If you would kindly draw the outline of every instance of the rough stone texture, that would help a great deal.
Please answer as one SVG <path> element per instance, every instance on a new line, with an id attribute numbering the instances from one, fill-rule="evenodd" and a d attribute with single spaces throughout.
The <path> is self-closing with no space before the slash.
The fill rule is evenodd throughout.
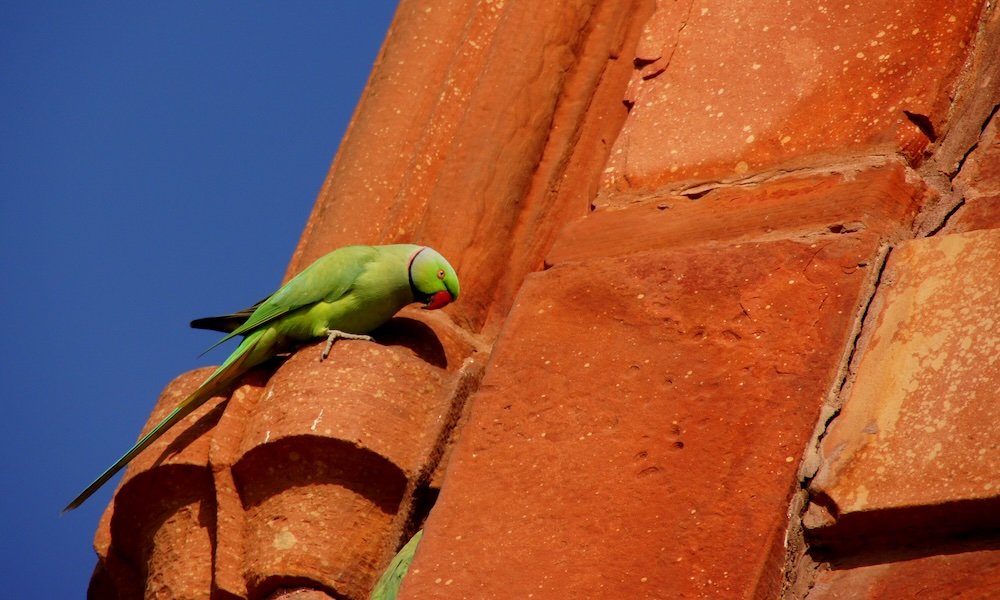
<path id="1" fill-rule="evenodd" d="M 937 518 L 919 529 L 919 535 L 955 528 L 967 531 L 1000 526 L 1000 447 L 997 443 L 997 425 L 1000 415 L 1000 229 L 905 241 L 893 251 L 873 307 L 874 319 L 842 411 L 822 441 L 823 464 L 811 486 L 815 496 L 835 517 L 837 522 L 821 526 L 847 530 L 823 533 L 828 537 L 914 535 L 913 523 L 921 510 L 933 511 Z M 951 503 L 962 509 L 941 512 L 940 506 Z"/>
<path id="2" fill-rule="evenodd" d="M 953 218 L 949 220 L 944 233 L 955 233 L 985 229 L 1000 228 L 1000 195 L 994 196 L 981 196 L 966 200 L 956 213 Z"/>
<path id="3" fill-rule="evenodd" d="M 338 343 L 329 362 L 319 364 L 315 345 L 258 368 L 227 399 L 210 401 L 131 464 L 94 537 L 99 559 L 89 594 L 95 598 L 362 598 L 398 546 L 422 525 L 426 533 L 402 592 L 406 598 L 883 598 L 988 597 L 999 587 L 996 416 L 996 338 L 1000 177 L 997 106 L 1000 102 L 1000 10 L 985 2 L 743 3 L 655 0 L 403 0 L 362 99 L 290 264 L 289 277 L 334 246 L 407 240 L 433 245 L 452 259 L 464 283 L 461 301 L 438 312 L 410 310 L 375 334 L 377 343 Z M 151 417 L 149 427 L 208 374 L 197 370 L 171 383 Z"/>
<path id="4" fill-rule="evenodd" d="M 128 467 L 112 504 L 106 509 L 95 537 L 95 547 L 102 558 L 95 573 L 91 591 L 105 588 L 116 589 L 121 597 L 178 598 L 201 598 L 212 582 L 211 564 L 203 559 L 211 554 L 214 502 L 210 470 L 206 469 L 212 426 L 220 417 L 222 404 L 213 398 L 176 425 L 135 459 Z M 211 373 L 212 369 L 204 368 L 181 375 L 166 388 L 143 431 L 148 431 L 193 390 Z M 236 393 L 252 392 L 250 386 L 245 386 Z"/>
<path id="5" fill-rule="evenodd" d="M 956 189 L 963 195 L 964 203 L 943 229 L 942 233 L 952 233 L 1000 227 L 1000 116 L 995 114 L 981 135 L 973 152 L 969 154 L 955 182 Z"/>
<path id="6" fill-rule="evenodd" d="M 232 468 L 236 487 L 246 511 L 244 530 L 248 583 L 251 593 L 278 580 L 317 579 L 331 590 L 352 595 L 363 595 L 377 566 L 385 538 L 390 537 L 409 482 L 416 480 L 432 447 L 437 430 L 432 426 L 448 411 L 448 397 L 441 394 L 449 375 L 443 368 L 427 369 L 428 360 L 414 352 L 363 343 L 335 345 L 327 364 L 319 361 L 319 345 L 296 354 L 275 373 L 245 426 L 238 459 Z M 330 569 L 337 564 L 355 565 L 351 570 Z"/>
<path id="7" fill-rule="evenodd" d="M 585 214 L 611 143 L 626 115 L 619 96 L 631 72 L 631 60 L 617 61 L 625 43 L 633 44 L 651 3 L 642 1 L 567 0 L 562 2 L 449 0 L 433 2 L 402 1 L 358 111 L 338 153 L 291 264 L 292 274 L 333 248 L 351 242 L 385 243 L 403 240 L 431 243 L 451 260 L 462 276 L 463 301 L 447 309 L 463 326 L 493 334 L 501 322 L 524 275 L 538 267 L 552 238 L 566 219 Z"/>
<path id="8" fill-rule="evenodd" d="M 679 596 L 704 595 L 715 597 L 772 596 L 779 588 L 784 516 L 798 463 L 841 355 L 870 267 L 880 241 L 868 232 L 834 235 L 825 238 L 633 253 L 623 257 L 574 259 L 529 278 L 499 340 L 468 424 L 452 459 L 443 492 L 429 523 L 405 592 L 415 598 L 560 596 L 621 598 L 660 597 L 669 588 Z M 715 216 L 726 220 L 728 203 L 722 202 Z"/>
<path id="9" fill-rule="evenodd" d="M 965 163 L 971 149 L 982 143 L 983 130 L 991 114 L 995 116 L 997 108 L 1000 104 L 1000 13 L 989 2 L 984 7 L 971 47 L 969 59 L 950 96 L 951 106 L 947 123 L 938 142 L 933 145 L 925 163 L 928 175 L 932 177 L 943 175 L 952 180 L 963 178 L 961 171 L 967 171 Z"/>
<path id="10" fill-rule="evenodd" d="M 866 231 L 894 238 L 904 235 L 914 216 L 931 192 L 899 163 L 890 163 L 862 172 L 784 178 L 763 183 L 753 188 L 730 187 L 714 190 L 695 200 L 681 196 L 636 204 L 622 210 L 605 209 L 568 224 L 547 257 L 549 264 L 569 260 L 712 242 L 768 240 L 797 236 L 805 237 Z"/>
<path id="11" fill-rule="evenodd" d="M 860 566 L 822 573 L 807 600 L 887 600 L 908 599 L 933 600 L 988 600 L 996 597 L 1000 575 L 1000 550 L 994 549 L 917 558 L 884 564 Z"/>
<path id="12" fill-rule="evenodd" d="M 333 597 L 321 591 L 307 588 L 298 588 L 296 589 L 283 589 L 277 590 L 269 596 L 269 600 L 329 600 Z"/>
<path id="13" fill-rule="evenodd" d="M 603 184 L 613 191 L 687 185 L 708 180 L 741 178 L 761 171 L 862 155 L 899 153 L 915 162 L 946 125 L 949 93 L 956 85 L 956 76 L 968 56 L 966 50 L 975 33 L 982 3 L 959 0 L 936 2 L 800 3 L 770 0 L 749 6 L 720 0 L 699 1 L 662 1 L 644 30 L 628 98 L 633 110 L 616 142 Z"/>

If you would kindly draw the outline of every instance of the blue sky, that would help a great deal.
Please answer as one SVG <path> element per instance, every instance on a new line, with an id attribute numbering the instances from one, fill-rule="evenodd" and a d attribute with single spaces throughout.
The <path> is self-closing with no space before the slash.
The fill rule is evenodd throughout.
<path id="1" fill-rule="evenodd" d="M 81 598 L 96 562 L 91 535 L 118 479 L 75 511 L 59 517 L 60 509 L 134 441 L 164 385 L 185 370 L 222 361 L 231 345 L 198 359 L 217 336 L 187 328 L 189 319 L 242 308 L 277 288 L 391 20 L 396 2 L 314 2 L 1 2 L 0 29 L 0 310 L 5 317 L 0 345 L 0 388 L 5 415 L 2 436 L 4 494 L 0 498 L 5 598 Z"/>

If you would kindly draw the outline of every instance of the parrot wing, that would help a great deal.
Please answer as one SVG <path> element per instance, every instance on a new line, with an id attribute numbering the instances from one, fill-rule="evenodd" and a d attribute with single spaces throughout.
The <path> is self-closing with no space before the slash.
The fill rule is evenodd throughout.
<path id="1" fill-rule="evenodd" d="M 207 352 L 238 335 L 244 335 L 272 321 L 300 308 L 320 302 L 334 302 L 349 293 L 355 281 L 370 262 L 378 257 L 377 251 L 369 246 L 350 246 L 331 252 L 318 260 L 293 278 L 268 298 L 259 304 L 245 321 L 205 351 Z"/>

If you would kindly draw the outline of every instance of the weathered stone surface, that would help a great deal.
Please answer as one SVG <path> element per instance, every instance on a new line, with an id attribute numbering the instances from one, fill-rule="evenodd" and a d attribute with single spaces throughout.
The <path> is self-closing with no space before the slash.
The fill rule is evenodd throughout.
<path id="1" fill-rule="evenodd" d="M 546 258 L 549 264 L 598 256 L 613 256 L 650 250 L 707 243 L 775 239 L 797 236 L 807 237 L 867 230 L 891 240 L 905 234 L 929 192 L 924 184 L 899 163 L 890 163 L 872 169 L 846 174 L 814 175 L 810 177 L 787 177 L 750 187 L 727 187 L 714 190 L 696 200 L 680 196 L 653 200 L 622 210 L 598 210 L 567 225 Z"/>
<path id="2" fill-rule="evenodd" d="M 932 600 L 984 600 L 996 597 L 1000 578 L 1000 549 L 974 551 L 932 556 L 887 563 L 853 567 L 821 573 L 813 588 L 806 598 L 810 600 L 886 600 L 909 599 Z"/>
<path id="3" fill-rule="evenodd" d="M 996 108 L 1000 103 L 1000 12 L 993 3 L 986 3 L 971 48 L 971 55 L 959 79 L 959 86 L 948 94 L 952 105 L 942 137 L 931 149 L 932 153 L 925 164 L 930 172 L 935 171 L 954 178 L 968 158 L 969 151 L 981 138 L 983 129 L 992 113 L 995 129 L 996 125 Z"/>
<path id="4" fill-rule="evenodd" d="M 212 398 L 166 432 L 128 465 L 116 492 L 116 496 L 136 480 L 142 480 L 150 470 L 171 465 L 184 465 L 203 468 L 207 466 L 210 437 L 209 432 L 221 414 L 221 398 Z M 143 435 L 154 427 L 178 404 L 200 385 L 214 368 L 206 367 L 182 374 L 173 380 L 164 390 L 139 436 Z M 166 472 L 162 477 L 157 475 L 155 484 L 161 488 L 154 493 L 157 498 L 174 493 L 187 494 L 170 483 Z M 96 534 L 95 543 L 99 551 L 107 549 L 111 542 L 109 531 L 102 525 Z M 121 503 L 119 510 L 144 510 L 144 504 L 153 498 L 142 498 L 137 495 L 139 507 L 128 507 Z M 114 501 L 106 510 L 101 523 L 109 521 L 116 508 Z"/>
<path id="5" fill-rule="evenodd" d="M 955 188 L 964 197 L 964 204 L 949 220 L 942 233 L 956 233 L 981 229 L 1000 228 L 1000 115 L 995 115 L 983 132 L 974 151 L 967 157 L 954 183 Z"/>
<path id="6" fill-rule="evenodd" d="M 921 0 L 904 4 L 885 0 L 872 3 L 790 3 L 774 0 L 749 5 L 713 0 L 705 2 L 660 2 L 643 35 L 629 96 L 633 108 L 613 150 L 603 183 L 609 190 L 647 189 L 712 180 L 741 178 L 756 172 L 800 164 L 815 164 L 825 158 L 902 152 L 909 160 L 918 160 L 930 137 L 935 140 L 945 126 L 950 96 L 973 36 L 983 2 Z"/>
<path id="7" fill-rule="evenodd" d="M 357 597 L 363 596 L 377 572 L 387 538 L 391 537 L 410 481 L 417 476 L 433 447 L 442 416 L 448 412 L 447 372 L 408 348 L 363 342 L 336 343 L 327 362 L 319 362 L 320 345 L 307 347 L 290 358 L 273 376 L 244 430 L 239 460 L 233 466 L 234 482 L 246 511 L 244 527 L 245 569 L 251 594 L 280 585 L 282 581 L 311 580 L 336 593 Z M 424 335 L 436 340 L 431 329 L 424 326 Z"/>
<path id="8" fill-rule="evenodd" d="M 211 399 L 167 432 L 129 465 L 113 501 L 105 511 L 93 543 L 101 559 L 91 585 L 92 593 L 106 586 L 129 598 L 129 589 L 137 596 L 152 598 L 201 598 L 212 582 L 211 548 L 214 525 L 214 495 L 210 472 L 207 466 L 211 428 L 221 413 L 220 399 Z M 167 387 L 143 430 L 143 434 L 154 426 L 209 375 L 212 369 L 204 368 L 181 375 Z"/>
<path id="9" fill-rule="evenodd" d="M 268 600 L 330 600 L 335 597 L 318 590 L 305 588 L 298 589 L 281 589 L 268 596 Z"/>
<path id="10" fill-rule="evenodd" d="M 954 233 L 959 233 L 984 229 L 995 229 L 1000 228 L 1000 194 L 993 196 L 980 196 L 968 199 L 962 205 L 949 220 L 946 226 L 941 233 L 945 234 Z"/>
<path id="11" fill-rule="evenodd" d="M 528 279 L 496 347 L 470 418 L 452 458 L 440 498 L 426 525 L 424 539 L 403 589 L 408 598 L 601 597 L 605 598 L 774 596 L 780 584 L 781 543 L 797 464 L 837 367 L 869 268 L 859 268 L 877 249 L 876 237 L 856 233 L 818 242 L 784 241 L 654 252 L 560 264 Z"/>
<path id="12" fill-rule="evenodd" d="M 234 391 L 227 403 L 226 408 L 213 432 L 209 456 L 211 462 L 216 505 L 213 562 L 213 588 L 219 600 L 247 597 L 247 586 L 244 574 L 244 508 L 237 490 L 232 468 L 240 455 L 245 426 L 256 407 L 262 393 L 262 387 L 244 386 Z M 249 389 L 254 393 L 246 393 Z"/>
<path id="13" fill-rule="evenodd" d="M 643 18 L 651 10 L 647 1 L 570 0 L 566 2 L 446 0 L 434 3 L 403 0 L 359 108 L 341 146 L 289 269 L 293 274 L 333 248 L 350 243 L 406 241 L 431 244 L 451 260 L 463 280 L 463 300 L 445 309 L 467 328 L 496 332 L 525 274 L 538 268 L 550 242 L 566 219 L 584 214 L 604 160 L 626 112 L 619 99 L 632 67 L 629 61 Z M 576 143 L 582 139 L 591 144 L 578 153 Z"/>
<path id="14" fill-rule="evenodd" d="M 1000 419 L 1000 364 L 1000 230 L 988 230 L 928 238 L 902 243 L 893 251 L 871 312 L 870 329 L 862 341 L 855 374 L 841 412 L 829 428 L 821 446 L 823 464 L 811 486 L 815 500 L 831 511 L 835 523 L 819 527 L 822 539 L 838 544 L 858 534 L 869 540 L 884 536 L 913 536 L 1000 526 L 1000 447 L 997 443 L 997 423 Z"/>
<path id="15" fill-rule="evenodd" d="M 365 342 L 340 342 L 334 346 L 327 361 L 320 361 L 321 345 L 312 346 L 295 354 L 272 377 L 261 400 L 246 426 L 241 448 L 241 456 L 267 445 L 302 436 L 316 436 L 339 440 L 361 451 L 377 454 L 387 459 L 402 473 L 415 473 L 425 450 L 423 442 L 427 422 L 437 407 L 434 401 L 446 375 L 444 369 L 427 369 L 427 364 L 416 354 Z"/>
<path id="16" fill-rule="evenodd" d="M 220 396 L 210 399 L 165 433 L 145 451 L 137 456 L 126 469 L 121 487 L 125 487 L 131 480 L 160 465 L 179 464 L 202 466 L 207 465 L 212 430 L 224 410 L 224 398 Z M 215 367 L 204 367 L 183 374 L 170 383 L 164 390 L 142 431 L 143 435 L 150 430 L 191 393 L 214 371 Z"/>
<path id="17" fill-rule="evenodd" d="M 201 598 L 212 582 L 212 567 L 204 558 L 211 556 L 211 524 L 213 504 L 206 470 L 171 465 L 158 468 L 157 472 L 163 474 L 178 491 L 172 496 L 158 497 L 150 485 L 124 487 L 117 497 L 132 510 L 118 511 L 110 521 L 109 533 L 103 535 L 114 541 L 101 551 L 101 559 L 91 584 L 91 594 L 105 586 L 107 577 L 119 597 L 172 598 Z"/>
<path id="18" fill-rule="evenodd" d="M 306 347 L 285 360 L 275 360 L 249 375 L 226 403 L 213 398 L 166 434 L 132 462 L 94 540 L 101 560 L 91 589 L 150 597 L 203 598 L 209 588 L 226 597 L 257 597 L 307 582 L 318 591 L 362 597 L 411 516 L 410 498 L 418 479 L 428 480 L 440 457 L 439 439 L 453 412 L 451 391 L 476 340 L 457 333 L 447 320 L 418 311 L 392 321 L 374 334 L 383 345 L 361 342 L 338 342 L 326 362 L 319 362 L 320 345 Z M 147 425 L 147 431 L 212 372 L 207 368 L 184 374 L 167 387 Z M 264 388 L 264 378 L 278 367 Z"/>

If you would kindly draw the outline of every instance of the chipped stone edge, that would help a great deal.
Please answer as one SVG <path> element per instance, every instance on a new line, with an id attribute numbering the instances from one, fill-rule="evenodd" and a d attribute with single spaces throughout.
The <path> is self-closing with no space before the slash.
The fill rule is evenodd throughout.
<path id="1" fill-rule="evenodd" d="M 1000 80 L 1000 59 L 992 58 L 1000 46 L 1000 12 L 993 3 L 984 6 L 976 39 L 976 49 L 970 54 L 953 100 L 948 127 L 941 138 L 927 150 L 927 160 L 915 169 L 907 169 L 907 179 L 918 178 L 938 196 L 922 209 L 915 219 L 910 239 L 932 237 L 945 229 L 949 221 L 966 202 L 965 193 L 953 185 L 967 159 L 980 143 L 987 128 L 996 117 L 1000 103 L 1000 88 L 992 93 L 977 93 L 975 87 L 987 71 Z M 793 496 L 788 509 L 789 524 L 786 531 L 784 579 L 780 597 L 784 600 L 794 600 L 807 597 L 819 573 L 828 567 L 811 554 L 803 520 L 811 505 L 819 502 L 822 509 L 829 509 L 810 487 L 821 466 L 820 446 L 834 420 L 839 416 L 842 405 L 854 383 L 858 361 L 873 334 L 870 321 L 879 311 L 884 295 L 879 293 L 880 288 L 891 283 L 886 270 L 893 248 L 903 239 L 884 243 L 879 252 L 879 269 L 867 287 L 864 300 L 856 316 L 850 342 L 822 409 L 821 414 L 798 471 L 799 488 Z M 747 179 L 769 179 L 763 173 Z"/>
<path id="2" fill-rule="evenodd" d="M 823 565 L 810 554 L 810 546 L 805 537 L 804 517 L 810 506 L 816 499 L 809 486 L 822 465 L 820 447 L 831 425 L 840 413 L 843 401 L 853 384 L 857 369 L 857 363 L 872 334 L 873 327 L 865 327 L 876 313 L 881 299 L 878 291 L 883 282 L 886 268 L 894 244 L 890 241 L 884 241 L 879 247 L 873 264 L 878 265 L 871 272 L 859 295 L 859 301 L 854 314 L 852 330 L 822 407 L 816 426 L 803 454 L 797 474 L 799 489 L 792 495 L 787 514 L 789 521 L 786 531 L 782 591 L 780 597 L 784 600 L 804 598 L 813 585 L 816 577 Z"/>

